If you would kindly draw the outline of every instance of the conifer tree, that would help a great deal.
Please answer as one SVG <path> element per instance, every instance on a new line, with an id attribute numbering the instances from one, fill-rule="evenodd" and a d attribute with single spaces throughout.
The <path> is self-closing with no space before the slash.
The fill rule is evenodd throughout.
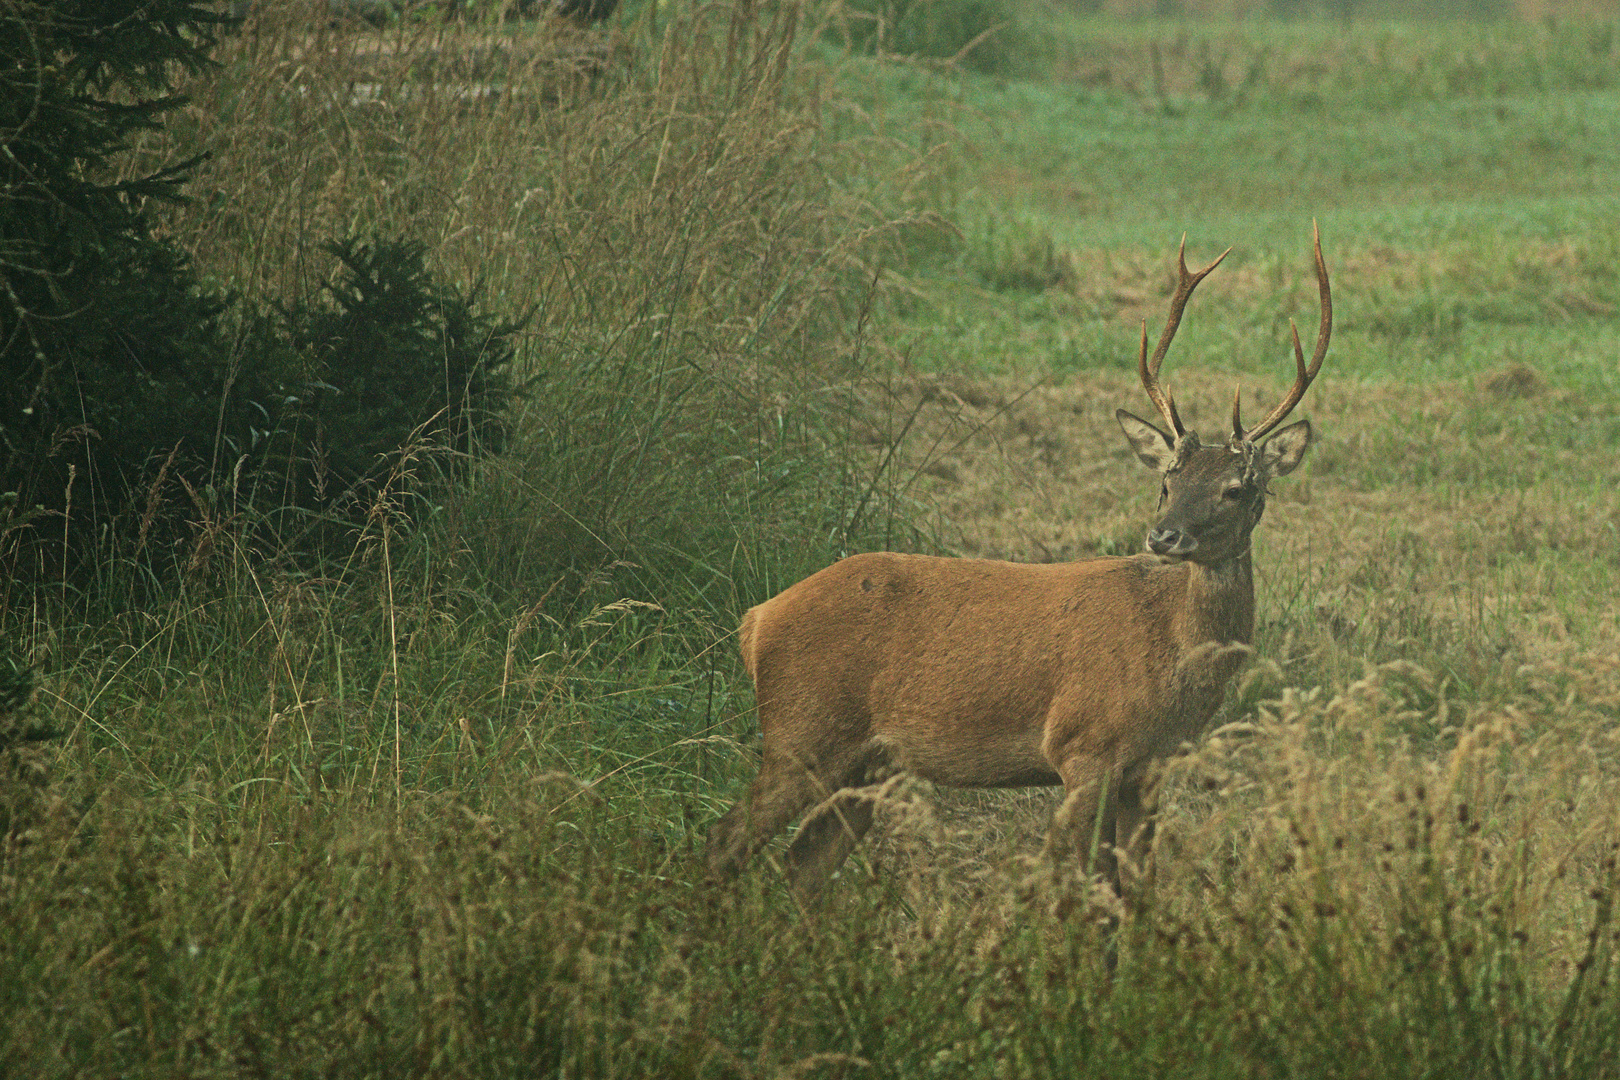
<path id="1" fill-rule="evenodd" d="M 25 504 L 59 504 L 70 475 L 79 478 L 81 506 L 119 478 L 100 474 L 99 463 L 122 460 L 147 437 L 153 402 L 175 403 L 189 391 L 180 377 L 200 349 L 213 349 L 225 300 L 199 289 L 183 252 L 153 234 L 145 207 L 153 200 L 175 200 L 196 159 L 175 162 L 131 178 L 118 178 L 115 167 L 137 133 L 157 127 L 166 113 L 184 103 L 171 89 L 178 74 L 204 69 L 223 17 L 195 0 L 0 0 L 0 492 L 17 492 Z"/>

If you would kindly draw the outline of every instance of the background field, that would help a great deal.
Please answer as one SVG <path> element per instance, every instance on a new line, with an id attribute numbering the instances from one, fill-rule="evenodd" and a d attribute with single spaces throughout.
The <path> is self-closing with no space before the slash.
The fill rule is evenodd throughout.
<path id="1" fill-rule="evenodd" d="M 528 323 L 521 361 L 530 380 L 506 451 L 447 488 L 454 447 L 414 446 L 385 474 L 345 556 L 314 568 L 247 542 L 246 526 L 173 495 L 175 576 L 161 581 L 144 551 L 109 541 L 100 582 L 6 593 L 3 632 L 43 673 L 33 714 L 65 733 L 51 773 L 0 860 L 0 1061 L 16 1075 L 621 1076 L 1607 1076 L 1620 1074 L 1613 904 L 1620 837 L 1620 494 L 1620 27 L 1612 10 L 1581 20 L 1419 21 L 1184 17 L 996 8 L 1021 51 L 978 66 L 881 55 L 832 10 L 660 4 L 603 31 L 398 22 L 382 30 L 266 20 L 228 42 L 186 114 L 136 150 L 150 161 L 213 152 L 164 226 L 218 283 L 267 300 L 319 289 L 328 235 L 384 225 L 423 239 L 435 267 Z M 1183 233 L 1193 261 L 1235 248 L 1193 301 L 1166 370 L 1190 426 L 1221 423 L 1234 382 L 1254 410 L 1287 384 L 1289 319 L 1314 326 L 1310 222 L 1319 222 L 1336 300 L 1333 350 L 1302 408 L 1320 435 L 1301 471 L 1279 482 L 1257 536 L 1259 654 L 1207 739 L 1166 768 L 1156 889 L 1106 965 L 1111 900 L 1042 850 L 1054 792 L 958 793 L 904 786 L 817 912 L 796 909 L 767 857 L 729 891 L 702 883 L 702 833 L 754 772 L 758 734 L 731 635 L 739 612 L 844 553 L 884 546 L 1041 561 L 1137 551 L 1156 493 L 1111 418 L 1148 407 L 1133 372 L 1140 321 L 1161 321 Z"/>

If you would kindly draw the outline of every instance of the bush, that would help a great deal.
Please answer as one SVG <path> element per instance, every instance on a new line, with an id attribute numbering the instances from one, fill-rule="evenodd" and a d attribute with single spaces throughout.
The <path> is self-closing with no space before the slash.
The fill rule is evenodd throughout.
<path id="1" fill-rule="evenodd" d="M 420 242 L 387 238 L 366 242 L 351 238 L 324 246 L 340 262 L 337 278 L 323 286 L 327 299 L 283 308 L 276 323 L 261 318 L 250 323 L 238 371 L 230 384 L 219 388 L 219 410 L 233 421 L 220 437 L 233 464 L 251 460 L 252 504 L 262 509 L 364 510 L 364 502 L 353 497 L 403 445 L 425 442 L 471 456 L 500 450 L 505 440 L 502 416 L 513 391 L 510 370 L 518 324 L 479 313 L 473 296 L 437 282 L 424 265 L 425 248 Z"/>
<path id="2" fill-rule="evenodd" d="M 146 290 L 148 317 L 123 329 L 145 345 L 142 364 L 80 365 L 71 383 L 83 421 L 71 428 L 60 421 L 14 453 L 12 482 L 66 521 L 62 535 L 81 538 L 77 559 L 104 562 L 103 532 L 165 535 L 160 498 L 175 479 L 191 490 L 184 513 L 236 513 L 273 526 L 265 537 L 273 547 L 312 550 L 331 531 L 320 526 L 354 521 L 366 514 L 368 485 L 388 470 L 390 458 L 409 442 L 453 450 L 461 460 L 500 449 L 505 438 L 501 417 L 514 389 L 508 374 L 517 324 L 479 313 L 473 296 L 439 282 L 427 271 L 420 242 L 390 238 L 363 241 L 352 238 L 325 245 L 340 267 L 321 298 L 284 305 L 271 313 L 242 312 L 234 333 L 223 325 L 234 308 L 193 288 L 184 294 L 194 303 L 163 306 L 165 291 L 191 276 L 178 254 L 131 283 Z M 221 492 L 219 506 L 190 505 Z"/>
<path id="3" fill-rule="evenodd" d="M 473 428 L 474 441 L 500 439 L 502 459 L 477 467 L 472 484 L 443 498 L 423 547 L 458 554 L 469 589 L 498 597 L 578 597 L 583 582 L 600 582 L 589 603 L 626 597 L 726 614 L 863 543 L 891 503 L 873 487 L 871 448 L 849 444 L 850 405 L 888 359 L 853 336 L 897 218 L 890 175 L 862 157 L 876 141 L 829 120 L 829 72 L 798 73 L 807 58 L 795 6 L 675 6 L 659 19 L 657 41 L 604 45 L 544 23 L 497 39 L 460 23 L 379 31 L 309 20 L 296 6 L 260 8 L 249 31 L 222 44 L 219 67 L 186 86 L 200 105 L 147 149 L 156 157 L 193 145 L 211 151 L 196 180 L 197 203 L 168 210 L 165 224 L 214 279 L 231 281 L 259 310 L 275 312 L 279 298 L 335 294 L 319 281 L 327 236 L 422 237 L 424 264 L 448 281 L 483 281 L 482 298 L 527 313 L 525 347 L 506 370 L 525 391 L 501 433 Z M 354 425 L 308 411 L 361 406 L 347 390 L 299 407 L 299 433 L 325 423 L 323 446 Z M 398 366 L 347 335 L 329 371 L 373 361 L 376 378 Z M 909 162 L 895 162 L 893 176 L 910 184 Z M 309 491 L 315 472 L 307 462 L 297 483 Z M 373 461 L 356 448 L 349 474 Z"/>

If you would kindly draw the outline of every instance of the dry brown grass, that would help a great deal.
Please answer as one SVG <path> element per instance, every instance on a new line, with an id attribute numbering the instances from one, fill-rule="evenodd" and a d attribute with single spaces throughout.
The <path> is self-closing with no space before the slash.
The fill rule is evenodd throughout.
<path id="1" fill-rule="evenodd" d="M 1392 955 L 1411 947 L 1414 957 L 1442 940 L 1465 956 L 1493 940 L 1513 942 L 1538 994 L 1565 988 L 1591 948 L 1592 902 L 1613 887 L 1620 833 L 1620 734 L 1609 719 L 1620 679 L 1612 659 L 1579 689 L 1486 706 L 1446 701 L 1443 678 L 1399 660 L 1367 669 L 1339 690 L 1288 691 L 1240 721 L 1224 725 L 1165 769 L 1154 884 L 1143 894 L 1145 926 L 1195 934 L 1211 947 L 1251 958 L 1285 980 L 1329 957 L 1345 987 L 1382 994 Z M 1057 916 L 1059 928 L 1079 912 L 1101 919 L 1120 911 L 1110 895 L 1078 876 L 1072 859 L 1051 860 L 1047 830 L 1060 798 L 1049 792 L 962 793 L 904 784 L 887 800 L 868 845 L 842 876 L 860 881 L 832 892 L 835 911 L 873 890 L 899 895 L 919 921 L 894 927 L 902 952 L 911 936 L 943 924 L 971 926 L 963 942 L 986 955 Z M 1424 725 L 1442 725 L 1446 750 L 1407 732 Z M 1571 674 L 1568 656 L 1537 667 L 1548 680 Z M 1590 674 L 1590 656 L 1574 660 Z"/>
<path id="2" fill-rule="evenodd" d="M 695 362 L 723 364 L 752 343 L 825 335 L 852 310 L 834 291 L 857 294 L 869 262 L 898 221 L 876 205 L 888 178 L 874 175 L 870 187 L 832 182 L 851 148 L 825 136 L 826 90 L 812 73 L 787 74 L 801 47 L 797 6 L 683 5 L 649 37 L 647 27 L 586 33 L 557 21 L 497 33 L 451 21 L 405 22 L 385 30 L 323 18 L 324 4 L 268 5 L 219 51 L 220 70 L 180 89 L 193 97 L 184 119 L 143 149 L 157 158 L 202 150 L 212 155 L 196 174 L 194 204 L 172 211 L 163 226 L 208 275 L 258 301 L 283 301 L 315 290 L 331 268 L 319 245 L 333 237 L 384 232 L 424 239 L 433 266 L 506 306 L 535 311 L 534 334 L 551 343 L 603 349 L 623 335 L 674 343 Z"/>

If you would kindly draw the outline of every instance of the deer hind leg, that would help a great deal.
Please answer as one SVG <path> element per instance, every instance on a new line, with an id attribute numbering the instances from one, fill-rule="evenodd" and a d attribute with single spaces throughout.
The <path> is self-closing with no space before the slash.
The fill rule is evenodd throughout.
<path id="1" fill-rule="evenodd" d="M 787 871 L 790 885 L 803 903 L 813 900 L 848 857 L 871 826 L 881 788 L 842 788 L 807 814 L 787 852 Z"/>
<path id="2" fill-rule="evenodd" d="M 825 800 L 830 793 L 854 781 L 853 770 L 846 767 L 812 769 L 792 756 L 767 751 L 760 771 L 743 797 L 710 828 L 706 854 L 711 875 L 718 878 L 732 877 L 773 837 L 807 809 Z"/>

